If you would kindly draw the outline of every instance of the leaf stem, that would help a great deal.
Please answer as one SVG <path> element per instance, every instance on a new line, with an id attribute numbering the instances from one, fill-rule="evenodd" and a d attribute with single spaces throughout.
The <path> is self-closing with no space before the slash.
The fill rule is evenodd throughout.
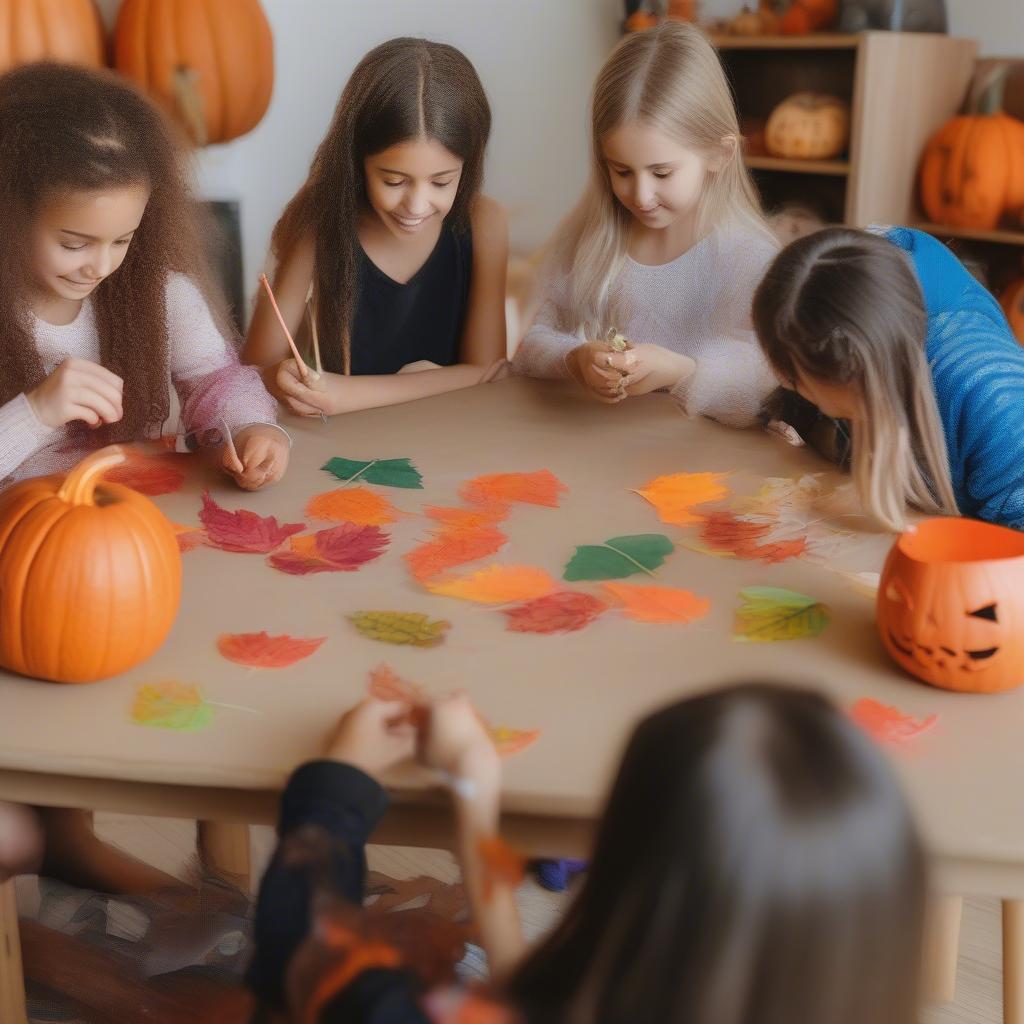
<path id="1" fill-rule="evenodd" d="M 623 551 L 607 543 L 602 545 L 625 558 L 639 569 L 653 578 L 657 578 L 655 573 Z"/>
<path id="2" fill-rule="evenodd" d="M 368 471 L 381 460 L 377 459 L 369 461 L 365 466 L 343 482 L 342 487 L 346 486 L 350 484 Z"/>

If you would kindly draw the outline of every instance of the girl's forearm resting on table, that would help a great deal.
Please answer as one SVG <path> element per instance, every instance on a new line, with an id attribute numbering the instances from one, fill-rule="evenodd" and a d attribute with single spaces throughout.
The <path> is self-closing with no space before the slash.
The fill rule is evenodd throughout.
<path id="1" fill-rule="evenodd" d="M 346 376 L 326 372 L 318 382 L 325 390 L 325 412 L 333 414 L 404 403 L 472 386 L 479 382 L 487 368 L 470 364 L 458 364 L 451 366 L 409 373 L 388 375 Z"/>

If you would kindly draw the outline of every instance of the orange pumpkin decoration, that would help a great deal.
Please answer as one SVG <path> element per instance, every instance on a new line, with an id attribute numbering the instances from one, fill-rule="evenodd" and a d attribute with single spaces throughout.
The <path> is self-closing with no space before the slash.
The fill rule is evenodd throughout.
<path id="1" fill-rule="evenodd" d="M 1024 346 L 1024 277 L 1012 282 L 1003 292 L 1000 301 L 1010 326 L 1019 342 Z"/>
<path id="2" fill-rule="evenodd" d="M 998 692 L 1024 684 L 1024 533 L 980 521 L 960 518 L 936 518 L 923 521 L 915 528 L 900 535 L 889 554 L 881 575 L 877 603 L 877 621 L 882 640 L 891 657 L 906 671 L 937 687 L 966 692 Z"/>
<path id="3" fill-rule="evenodd" d="M 1024 123 L 1000 110 L 1007 68 L 998 70 L 981 96 L 980 112 L 955 117 L 938 130 L 926 144 L 920 170 L 920 191 L 922 205 L 929 219 L 937 224 L 989 230 L 996 228 L 1003 215 L 1024 210 Z"/>
<path id="4" fill-rule="evenodd" d="M 626 19 L 625 26 L 626 30 L 630 32 L 644 31 L 648 29 L 655 28 L 659 25 L 659 18 L 654 14 L 650 12 L 642 10 L 638 10 L 632 14 Z"/>
<path id="5" fill-rule="evenodd" d="M 249 132 L 264 116 L 270 101 L 274 78 L 272 33 L 258 0 L 124 0 L 115 27 L 115 65 L 118 71 L 137 82 L 182 123 L 197 146 L 225 142 Z"/>
<path id="6" fill-rule="evenodd" d="M 105 50 L 102 23 L 94 0 L 63 0 L 58 4 L 41 0 L 0 0 L 0 26 L 6 26 L 0 34 L 0 73 L 18 65 L 46 59 L 69 63 L 99 67 L 104 64 Z"/>
<path id="7" fill-rule="evenodd" d="M 848 104 L 836 97 L 808 92 L 794 94 L 783 101 L 772 111 L 765 128 L 765 142 L 768 152 L 777 156 L 792 159 L 828 159 L 838 156 L 847 148 L 850 135 L 850 113 Z"/>
<path id="8" fill-rule="evenodd" d="M 0 496 L 0 666 L 20 674 L 65 683 L 91 682 L 124 672 L 149 657 L 164 641 L 176 617 L 180 600 L 182 565 L 174 530 L 151 500 L 125 486 L 101 481 L 104 471 L 126 459 L 119 445 L 91 454 L 66 475 L 23 480 Z"/>
<path id="9" fill-rule="evenodd" d="M 785 34 L 800 35 L 818 31 L 823 31 L 833 26 L 838 18 L 839 10 L 838 0 L 794 0 L 783 17 L 780 24 L 781 32 Z"/>

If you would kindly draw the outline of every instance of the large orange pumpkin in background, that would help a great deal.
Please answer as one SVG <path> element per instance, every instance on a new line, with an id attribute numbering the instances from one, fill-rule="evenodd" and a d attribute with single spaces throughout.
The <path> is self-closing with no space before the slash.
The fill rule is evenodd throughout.
<path id="1" fill-rule="evenodd" d="M 143 87 L 183 124 L 197 146 L 228 141 L 249 132 L 262 119 L 271 99 L 274 73 L 272 33 L 258 0 L 124 0 L 115 27 L 115 65 L 117 70 Z"/>
<path id="2" fill-rule="evenodd" d="M 0 495 L 0 666 L 23 675 L 65 683 L 91 682 L 124 672 L 149 657 L 163 643 L 177 615 L 183 566 L 172 525 L 149 499 L 127 487 L 101 481 L 104 471 L 124 461 L 124 451 L 116 445 L 91 454 L 66 475 L 25 480 Z"/>
<path id="3" fill-rule="evenodd" d="M 994 229 L 1005 214 L 1019 214 L 1024 208 L 1024 122 L 1004 113 L 1001 108 L 1007 68 L 998 68 L 984 90 L 978 112 L 957 116 L 940 128 L 926 144 L 920 170 L 920 191 L 922 205 L 929 219 L 938 224 L 988 230 Z"/>
<path id="4" fill-rule="evenodd" d="M 904 670 L 937 687 L 966 692 L 990 693 L 1010 689 L 1024 683 L 1024 533 L 976 520 L 957 518 L 933 518 L 900 535 L 890 552 L 881 575 L 877 604 L 877 620 L 881 638 L 889 654 Z"/>
<path id="5" fill-rule="evenodd" d="M 45 59 L 97 67 L 104 65 L 105 49 L 102 24 L 94 0 L 0 0 L 0 73 L 18 65 Z"/>
<path id="6" fill-rule="evenodd" d="M 794 0 L 780 21 L 780 29 L 783 34 L 801 35 L 832 28 L 839 16 L 839 0 Z"/>

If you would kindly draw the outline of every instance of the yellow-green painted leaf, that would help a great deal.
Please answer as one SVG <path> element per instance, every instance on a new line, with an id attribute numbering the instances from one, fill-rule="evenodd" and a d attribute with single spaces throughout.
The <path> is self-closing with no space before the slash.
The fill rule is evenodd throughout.
<path id="1" fill-rule="evenodd" d="M 812 597 L 783 588 L 769 587 L 750 587 L 739 592 L 744 603 L 735 611 L 734 641 L 764 643 L 818 636 L 829 622 L 829 608 Z"/>
<path id="2" fill-rule="evenodd" d="M 386 611 L 359 611 L 347 616 L 353 624 L 365 637 L 388 643 L 403 644 L 424 647 L 436 646 L 444 641 L 445 635 L 451 624 L 443 620 L 432 620 L 426 615 L 421 613 Z"/>

